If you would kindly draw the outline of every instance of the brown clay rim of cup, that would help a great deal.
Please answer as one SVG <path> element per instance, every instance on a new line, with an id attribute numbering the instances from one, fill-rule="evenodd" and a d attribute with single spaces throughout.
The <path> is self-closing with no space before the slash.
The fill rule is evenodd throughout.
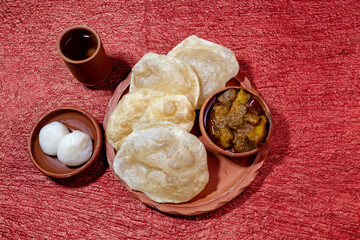
<path id="1" fill-rule="evenodd" d="M 47 175 L 54 178 L 66 178 L 71 177 L 85 170 L 97 159 L 100 154 L 102 146 L 102 132 L 100 127 L 96 120 L 88 113 L 82 110 L 72 107 L 61 107 L 52 110 L 44 114 L 35 125 L 31 131 L 28 146 L 28 152 L 33 163 L 38 170 Z M 93 141 L 93 152 L 91 158 L 85 163 L 79 166 L 73 167 L 67 166 L 59 161 L 56 157 L 52 157 L 42 152 L 41 148 L 39 144 L 38 137 L 41 128 L 52 121 L 58 121 L 62 122 L 66 125 L 71 125 L 75 129 L 79 129 L 90 136 Z M 54 165 L 54 162 L 58 167 L 57 169 Z M 48 165 L 49 161 L 53 164 Z"/>
<path id="2" fill-rule="evenodd" d="M 200 111 L 199 118 L 199 122 L 201 133 L 204 138 L 209 144 L 211 148 L 217 152 L 226 156 L 233 157 L 244 157 L 252 155 L 256 153 L 261 149 L 267 146 L 272 132 L 272 120 L 269 108 L 263 99 L 257 94 L 252 91 L 240 86 L 230 86 L 221 89 L 215 92 L 210 96 L 206 99 Z M 209 113 L 208 112 L 209 104 L 211 104 L 213 100 L 223 92 L 232 88 L 239 89 L 243 89 L 248 92 L 257 100 L 264 110 L 267 118 L 269 122 L 268 132 L 265 140 L 260 147 L 254 149 L 248 152 L 238 153 L 227 151 L 223 149 L 218 146 L 211 140 L 206 131 L 204 124 L 205 114 Z"/>
<path id="3" fill-rule="evenodd" d="M 100 50 L 101 44 L 101 40 L 99 36 L 94 29 L 91 28 L 85 25 L 75 25 L 64 30 L 59 36 L 56 43 L 58 52 L 61 56 L 64 59 L 68 62 L 74 64 L 81 64 L 85 62 L 89 61 L 95 57 L 98 53 Z M 61 40 L 64 36 L 64 35 L 73 30 L 80 30 L 80 29 L 89 31 L 90 32 L 96 37 L 97 42 L 97 46 L 95 52 L 89 57 L 85 59 L 81 60 L 73 60 L 64 55 L 61 49 Z"/>

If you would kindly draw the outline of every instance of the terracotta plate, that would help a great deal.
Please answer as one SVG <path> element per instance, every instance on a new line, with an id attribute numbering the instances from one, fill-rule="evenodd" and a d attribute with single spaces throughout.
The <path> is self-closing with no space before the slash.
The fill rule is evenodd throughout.
<path id="1" fill-rule="evenodd" d="M 149 199 L 144 193 L 130 189 L 125 182 L 120 179 L 114 172 L 113 167 L 113 163 L 116 153 L 108 141 L 105 142 L 107 158 L 109 165 L 113 173 L 123 184 L 132 195 L 143 203 L 162 212 L 180 215 L 197 215 L 209 212 L 222 206 L 236 197 L 250 184 L 258 173 L 263 164 L 268 152 L 268 147 L 264 148 L 252 156 L 239 158 L 233 158 L 227 157 L 216 152 L 211 152 L 203 138 L 199 129 L 198 116 L 199 112 L 197 110 L 197 117 L 191 133 L 198 137 L 204 144 L 207 149 L 208 155 L 208 168 L 210 176 L 209 181 L 204 190 L 191 200 L 187 202 L 178 204 L 168 203 L 158 203 Z M 130 74 L 125 80 L 118 85 L 109 103 L 105 118 L 103 124 L 105 130 L 107 125 L 109 117 L 113 111 L 121 97 L 128 92 L 128 87 L 130 83 Z M 239 81 L 232 79 L 227 84 L 227 86 L 240 86 Z"/>

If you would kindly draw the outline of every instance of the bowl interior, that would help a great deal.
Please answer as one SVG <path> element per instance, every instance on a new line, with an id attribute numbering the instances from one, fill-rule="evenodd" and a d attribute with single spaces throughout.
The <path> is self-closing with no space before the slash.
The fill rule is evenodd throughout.
<path id="1" fill-rule="evenodd" d="M 43 116 L 32 130 L 29 142 L 29 154 L 35 166 L 41 171 L 50 177 L 59 178 L 64 178 L 72 176 L 86 169 L 100 154 L 102 143 L 102 135 L 100 127 L 94 118 L 87 113 L 81 110 L 73 108 L 60 108 L 49 112 Z M 70 129 L 70 131 L 79 130 L 89 135 L 93 142 L 93 153 L 91 158 L 85 163 L 79 166 L 73 167 L 68 166 L 59 161 L 57 157 L 48 155 L 43 152 L 39 143 L 39 133 L 42 127 L 49 123 L 53 122 L 55 121 L 60 122 Z"/>
<path id="2" fill-rule="evenodd" d="M 258 152 L 262 148 L 267 145 L 271 132 L 272 128 L 272 124 L 271 115 L 268 107 L 263 99 L 259 95 L 244 88 L 240 86 L 230 86 L 219 90 L 214 93 L 210 96 L 208 98 L 204 103 L 201 109 L 199 117 L 199 123 L 201 132 L 204 139 L 208 143 L 210 148 L 217 152 L 226 156 L 233 157 L 241 157 L 250 156 Z M 262 108 L 263 109 L 268 120 L 267 127 L 267 133 L 263 142 L 260 146 L 250 151 L 241 153 L 231 152 L 223 149 L 214 143 L 209 136 L 207 132 L 205 127 L 209 112 L 211 108 L 215 102 L 216 98 L 222 94 L 222 93 L 231 88 L 239 89 L 243 89 L 247 92 L 251 94 L 253 98 L 255 98 Z"/>

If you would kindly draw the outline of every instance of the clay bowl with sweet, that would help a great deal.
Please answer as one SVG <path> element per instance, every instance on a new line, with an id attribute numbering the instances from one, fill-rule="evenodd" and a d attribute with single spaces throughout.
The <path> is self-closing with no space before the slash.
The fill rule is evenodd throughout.
<path id="1" fill-rule="evenodd" d="M 101 151 L 102 143 L 102 134 L 101 129 L 96 120 L 88 113 L 79 109 L 71 107 L 60 107 L 48 112 L 41 117 L 32 130 L 30 136 L 28 149 L 30 157 L 35 167 L 48 176 L 54 178 L 68 178 L 78 174 L 89 168 L 93 162 L 97 159 Z M 88 161 L 78 166 L 68 166 L 63 163 L 55 156 L 51 156 L 45 153 L 40 146 L 39 137 L 40 130 L 46 125 L 55 121 L 59 122 L 64 125 L 71 131 L 77 130 L 87 134 L 91 138 L 93 145 L 92 155 Z"/>
<path id="2" fill-rule="evenodd" d="M 206 99 L 200 111 L 199 118 L 199 124 L 202 138 L 207 144 L 207 151 L 216 152 L 231 158 L 239 158 L 254 155 L 267 146 L 272 132 L 272 121 L 270 111 L 264 100 L 259 95 L 256 90 L 252 91 L 242 86 L 231 86 L 220 89 Z"/>

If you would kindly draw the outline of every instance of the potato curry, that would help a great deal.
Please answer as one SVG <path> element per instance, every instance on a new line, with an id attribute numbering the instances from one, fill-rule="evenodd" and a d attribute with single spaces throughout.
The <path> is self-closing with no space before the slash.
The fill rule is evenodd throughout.
<path id="1" fill-rule="evenodd" d="M 242 89 L 238 90 L 239 89 L 230 88 L 217 97 L 210 109 L 206 122 L 206 129 L 209 136 L 219 147 L 229 151 L 241 153 L 250 151 L 260 146 L 267 134 L 267 118 L 263 109 L 257 100 L 249 93 Z"/>

